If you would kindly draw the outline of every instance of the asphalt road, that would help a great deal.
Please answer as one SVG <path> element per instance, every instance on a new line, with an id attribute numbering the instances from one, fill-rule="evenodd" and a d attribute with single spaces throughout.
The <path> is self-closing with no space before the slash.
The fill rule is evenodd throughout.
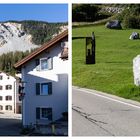
<path id="1" fill-rule="evenodd" d="M 0 114 L 0 136 L 20 136 L 21 135 L 20 132 L 22 127 L 21 123 L 21 119 L 17 118 L 11 118 L 13 117 L 9 118 L 11 117 L 8 118 L 5 114 L 3 115 L 4 114 Z"/>
<path id="2" fill-rule="evenodd" d="M 84 89 L 76 88 L 74 87 L 72 91 L 73 92 L 72 97 L 72 109 L 73 107 L 72 116 L 72 135 L 75 136 L 140 136 L 140 105 L 139 103 L 129 102 L 120 98 L 109 97 L 103 94 L 96 93 L 96 91 L 88 91 Z"/>

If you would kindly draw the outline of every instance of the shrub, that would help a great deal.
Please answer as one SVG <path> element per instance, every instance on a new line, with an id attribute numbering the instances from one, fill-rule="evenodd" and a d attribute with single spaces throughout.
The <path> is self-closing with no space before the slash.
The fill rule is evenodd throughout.
<path id="1" fill-rule="evenodd" d="M 100 8 L 97 6 L 90 4 L 75 4 L 77 5 L 73 5 L 72 12 L 72 21 L 75 22 L 75 21 L 78 22 L 92 22 L 96 20 L 97 20 L 98 16 L 98 12 Z"/>
<path id="2" fill-rule="evenodd" d="M 136 16 L 132 15 L 134 16 L 125 16 L 124 20 L 123 21 L 123 25 L 125 28 L 129 28 L 140 29 L 140 16 Z"/>

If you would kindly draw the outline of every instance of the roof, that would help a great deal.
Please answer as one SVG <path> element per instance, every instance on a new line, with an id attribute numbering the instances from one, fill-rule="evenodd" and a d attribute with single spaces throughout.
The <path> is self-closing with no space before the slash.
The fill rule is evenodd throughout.
<path id="1" fill-rule="evenodd" d="M 3 71 L 0 71 L 0 74 L 3 73 L 8 76 L 12 76 L 11 75 Z M 12 77 L 14 77 L 13 75 Z"/>
<path id="2" fill-rule="evenodd" d="M 15 64 L 14 65 L 15 68 L 17 69 L 21 68 L 21 66 L 29 61 L 41 53 L 45 50 L 46 50 L 53 47 L 54 45 L 63 39 L 68 36 L 68 30 L 65 30 L 65 31 L 61 33 L 48 42 L 43 45 L 39 48 L 24 58 Z"/>
<path id="3" fill-rule="evenodd" d="M 16 79 L 16 80 L 20 78 L 14 75 L 10 75 L 10 74 L 3 71 L 0 71 L 0 75 L 2 73 L 6 75 L 6 76 L 10 76 Z"/>

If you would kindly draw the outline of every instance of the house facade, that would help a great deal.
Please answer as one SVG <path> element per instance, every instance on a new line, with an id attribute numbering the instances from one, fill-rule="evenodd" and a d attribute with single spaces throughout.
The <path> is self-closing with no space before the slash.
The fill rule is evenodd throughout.
<path id="1" fill-rule="evenodd" d="M 5 112 L 10 113 L 21 113 L 21 100 L 20 102 L 17 95 L 17 91 L 18 79 L 14 78 L 16 77 L 10 76 L 10 75 L 3 72 L 0 72 L 0 112 L 7 113 Z"/>
<path id="2" fill-rule="evenodd" d="M 38 124 L 48 124 L 62 117 L 62 113 L 64 112 L 68 112 L 68 57 L 68 31 L 64 31 L 64 32 L 60 34 L 47 43 L 14 65 L 15 68 L 21 71 L 22 76 L 23 90 L 23 126 L 33 125 Z"/>

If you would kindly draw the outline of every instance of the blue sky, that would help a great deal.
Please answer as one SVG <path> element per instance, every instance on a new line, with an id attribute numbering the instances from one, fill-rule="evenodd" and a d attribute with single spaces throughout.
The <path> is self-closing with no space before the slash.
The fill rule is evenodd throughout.
<path id="1" fill-rule="evenodd" d="M 68 20 L 68 5 L 66 4 L 0 4 L 0 21 L 15 20 L 19 20 L 17 21 L 24 20 L 37 20 L 51 22 L 67 22 Z"/>

